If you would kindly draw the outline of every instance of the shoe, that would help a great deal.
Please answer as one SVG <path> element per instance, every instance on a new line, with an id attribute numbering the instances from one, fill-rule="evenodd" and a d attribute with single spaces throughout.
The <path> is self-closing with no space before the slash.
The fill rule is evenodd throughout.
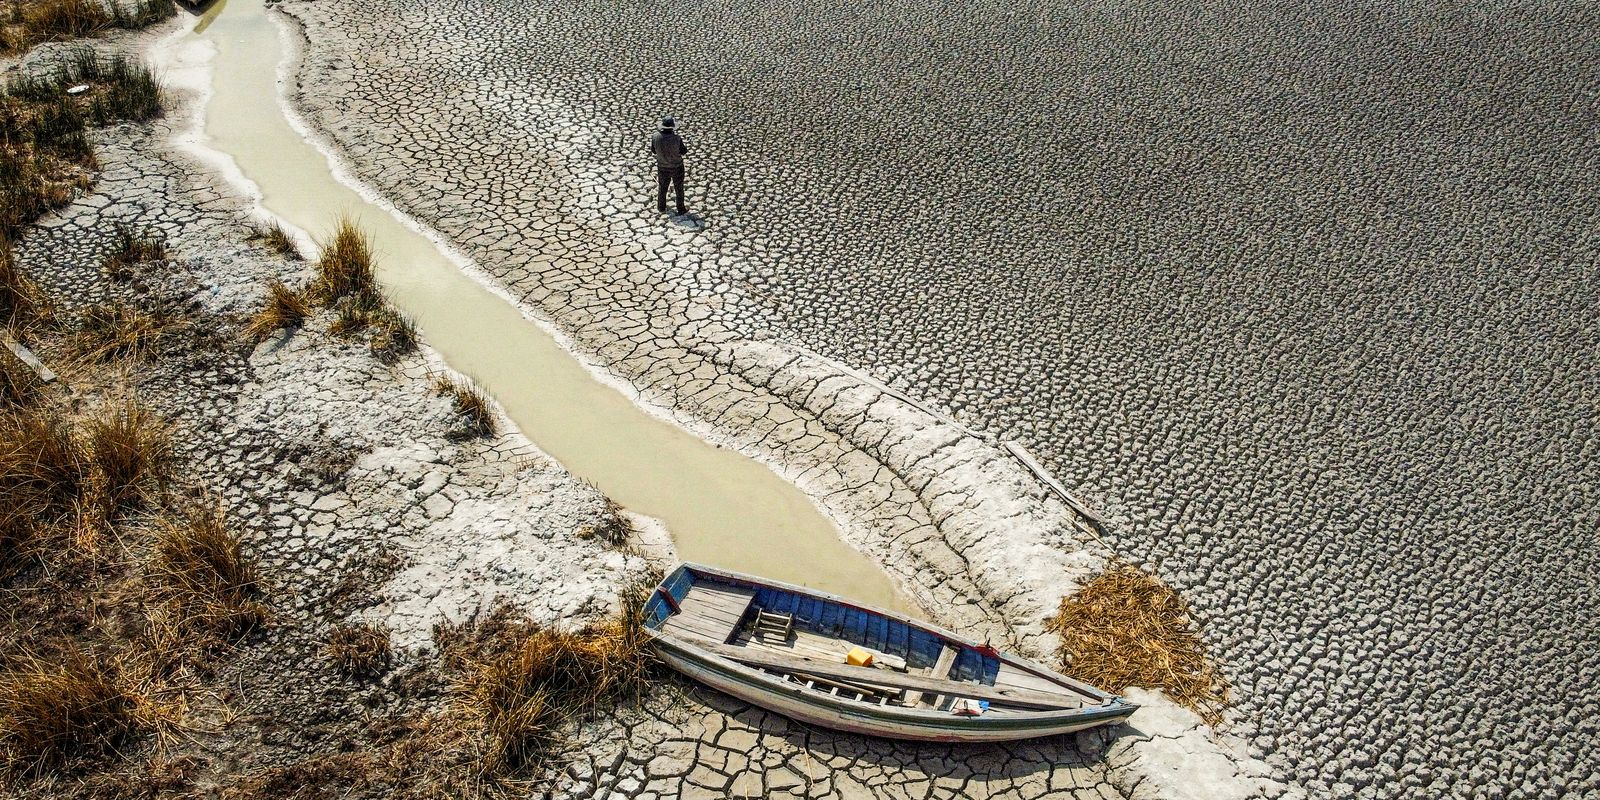
<path id="1" fill-rule="evenodd" d="M 679 217 L 687 214 L 687 210 L 681 207 L 677 209 L 676 213 Z"/>

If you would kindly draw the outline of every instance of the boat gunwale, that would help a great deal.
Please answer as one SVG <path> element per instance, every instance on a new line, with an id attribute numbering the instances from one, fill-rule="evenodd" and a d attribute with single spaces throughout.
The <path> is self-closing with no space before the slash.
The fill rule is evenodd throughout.
<path id="1" fill-rule="evenodd" d="M 1138 708 L 1116 695 L 1069 677 L 1026 658 L 982 644 L 933 623 L 914 619 L 900 613 L 861 603 L 823 591 L 775 580 L 756 577 L 692 562 L 683 562 L 664 577 L 655 591 L 670 594 L 665 588 L 679 572 L 697 573 L 721 580 L 758 588 L 768 587 L 799 594 L 859 611 L 879 615 L 951 642 L 982 652 L 992 652 L 998 660 L 1028 671 L 1096 701 L 1072 712 L 1108 707 Z M 660 632 L 646 625 L 646 630 L 657 638 L 692 644 L 692 639 Z M 696 648 L 705 658 L 714 658 L 761 675 L 766 674 L 713 653 Z"/>
<path id="2" fill-rule="evenodd" d="M 1025 730 L 1050 727 L 1066 723 L 1086 723 L 1083 728 L 1125 718 L 1140 707 L 1115 697 L 1106 704 L 1048 711 L 1020 710 L 1002 715 L 965 716 L 938 709 L 900 706 L 882 706 L 826 693 L 726 658 L 696 646 L 692 638 L 660 633 L 646 629 L 654 643 L 674 649 L 679 656 L 686 657 L 765 694 L 793 697 L 811 706 L 858 718 L 867 718 L 886 724 L 898 724 L 956 731 L 991 730 Z"/>

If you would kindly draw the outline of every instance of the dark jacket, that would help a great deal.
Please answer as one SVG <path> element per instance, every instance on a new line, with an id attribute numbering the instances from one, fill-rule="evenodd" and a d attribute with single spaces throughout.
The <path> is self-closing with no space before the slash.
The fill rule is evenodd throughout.
<path id="1" fill-rule="evenodd" d="M 683 167 L 683 156 L 687 154 L 687 147 L 680 136 L 673 130 L 663 130 L 655 135 L 650 141 L 650 151 L 654 154 L 658 168 L 667 169 Z"/>

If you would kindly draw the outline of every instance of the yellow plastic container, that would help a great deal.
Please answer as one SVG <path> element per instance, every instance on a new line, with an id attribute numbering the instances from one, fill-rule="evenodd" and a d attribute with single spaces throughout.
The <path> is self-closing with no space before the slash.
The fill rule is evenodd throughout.
<path id="1" fill-rule="evenodd" d="M 848 653 L 846 659 L 848 664 L 854 666 L 871 666 L 873 661 L 873 654 L 869 651 L 859 647 L 853 647 Z"/>

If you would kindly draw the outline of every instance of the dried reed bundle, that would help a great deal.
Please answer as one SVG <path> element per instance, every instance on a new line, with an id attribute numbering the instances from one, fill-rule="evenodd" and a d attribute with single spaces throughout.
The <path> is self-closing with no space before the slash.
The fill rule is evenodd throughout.
<path id="1" fill-rule="evenodd" d="M 1158 689 L 1181 705 L 1196 712 L 1208 725 L 1218 725 L 1228 701 L 1228 687 L 1215 664 L 1210 660 L 1193 625 L 1186 602 L 1163 582 L 1131 565 L 1114 562 L 1075 593 L 1063 599 L 1056 616 L 1047 621 L 1047 628 L 1061 636 L 1060 659 L 1067 674 L 1112 692 L 1132 686 Z"/>

